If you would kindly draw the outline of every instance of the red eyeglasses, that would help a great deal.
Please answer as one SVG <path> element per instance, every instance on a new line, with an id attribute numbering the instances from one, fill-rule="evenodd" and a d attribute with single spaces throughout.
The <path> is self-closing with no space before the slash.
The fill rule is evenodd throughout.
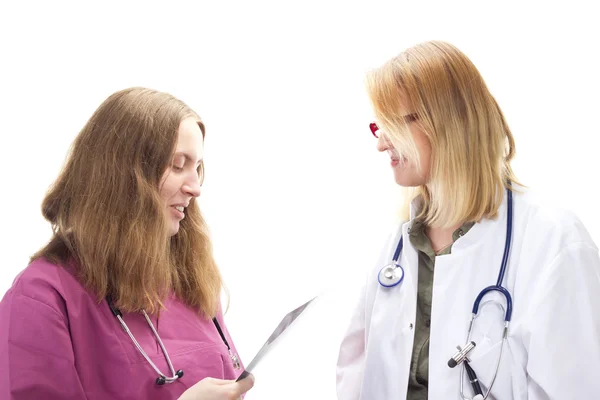
<path id="1" fill-rule="evenodd" d="M 405 115 L 403 118 L 406 123 L 408 124 L 417 120 L 418 120 L 418 116 L 415 112 L 411 114 Z M 378 132 L 380 128 L 379 128 L 375 122 L 371 122 L 369 126 L 372 133 L 375 138 L 379 138 Z"/>
<path id="2" fill-rule="evenodd" d="M 369 126 L 372 133 L 375 138 L 379 138 L 379 137 L 377 133 L 380 130 L 375 122 L 371 122 Z"/>

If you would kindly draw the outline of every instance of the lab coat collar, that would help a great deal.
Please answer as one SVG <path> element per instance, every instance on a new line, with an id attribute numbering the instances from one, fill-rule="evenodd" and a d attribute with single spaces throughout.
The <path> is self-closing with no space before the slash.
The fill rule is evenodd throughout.
<path id="1" fill-rule="evenodd" d="M 506 191 L 504 188 L 503 193 L 503 199 L 498 211 L 496 218 L 492 219 L 485 218 L 473 225 L 473 226 L 466 234 L 455 241 L 452 247 L 453 252 L 465 249 L 477 243 L 481 243 L 483 238 L 496 227 L 505 226 L 506 222 L 507 206 L 507 198 Z M 421 210 L 423 206 L 423 199 L 422 195 L 418 195 L 411 201 L 410 208 L 410 222 L 407 227 L 410 227 L 416 216 Z M 513 192 L 513 199 L 516 193 Z"/>
<path id="2" fill-rule="evenodd" d="M 410 221 L 412 222 L 415 218 L 417 214 L 421 211 L 423 204 L 423 198 L 421 194 L 419 194 L 411 201 L 410 206 Z"/>

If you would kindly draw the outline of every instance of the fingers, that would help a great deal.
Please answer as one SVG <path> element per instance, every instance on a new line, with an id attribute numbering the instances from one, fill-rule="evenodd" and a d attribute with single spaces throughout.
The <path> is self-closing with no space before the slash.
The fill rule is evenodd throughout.
<path id="1" fill-rule="evenodd" d="M 254 385 L 255 380 L 253 375 L 249 373 L 248 377 L 247 377 L 243 379 L 238 382 L 233 383 L 232 385 L 235 395 L 238 397 L 243 394 L 250 390 Z"/>
<path id="2" fill-rule="evenodd" d="M 205 378 L 202 380 L 212 385 L 219 386 L 229 385 L 235 382 L 234 380 L 225 380 L 209 377 Z"/>

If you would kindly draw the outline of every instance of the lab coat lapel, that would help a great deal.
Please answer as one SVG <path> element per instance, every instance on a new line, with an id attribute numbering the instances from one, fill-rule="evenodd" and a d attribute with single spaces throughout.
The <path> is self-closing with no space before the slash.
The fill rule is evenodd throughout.
<path id="1" fill-rule="evenodd" d="M 406 392 L 408 381 L 414 336 L 418 274 L 418 254 L 409 242 L 408 229 L 411 223 L 405 223 L 402 228 L 403 241 L 404 245 L 401 257 L 401 265 L 404 269 L 405 275 L 404 280 L 397 286 L 390 288 L 385 288 L 378 284 L 376 275 L 371 278 L 374 295 L 374 306 L 372 310 L 371 320 L 367 345 L 366 370 L 369 376 L 365 376 L 361 399 L 393 399 L 400 393 Z M 385 263 L 391 262 L 397 242 L 395 240 L 389 250 Z"/>

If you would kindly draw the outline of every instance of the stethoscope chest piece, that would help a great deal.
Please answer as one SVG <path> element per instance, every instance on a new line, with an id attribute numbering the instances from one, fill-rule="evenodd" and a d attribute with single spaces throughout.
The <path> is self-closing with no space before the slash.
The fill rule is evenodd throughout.
<path id="1" fill-rule="evenodd" d="M 380 284 L 385 287 L 392 287 L 397 285 L 403 281 L 404 275 L 404 269 L 398 264 L 391 264 L 386 266 L 381 269 L 378 275 L 378 279 Z"/>

